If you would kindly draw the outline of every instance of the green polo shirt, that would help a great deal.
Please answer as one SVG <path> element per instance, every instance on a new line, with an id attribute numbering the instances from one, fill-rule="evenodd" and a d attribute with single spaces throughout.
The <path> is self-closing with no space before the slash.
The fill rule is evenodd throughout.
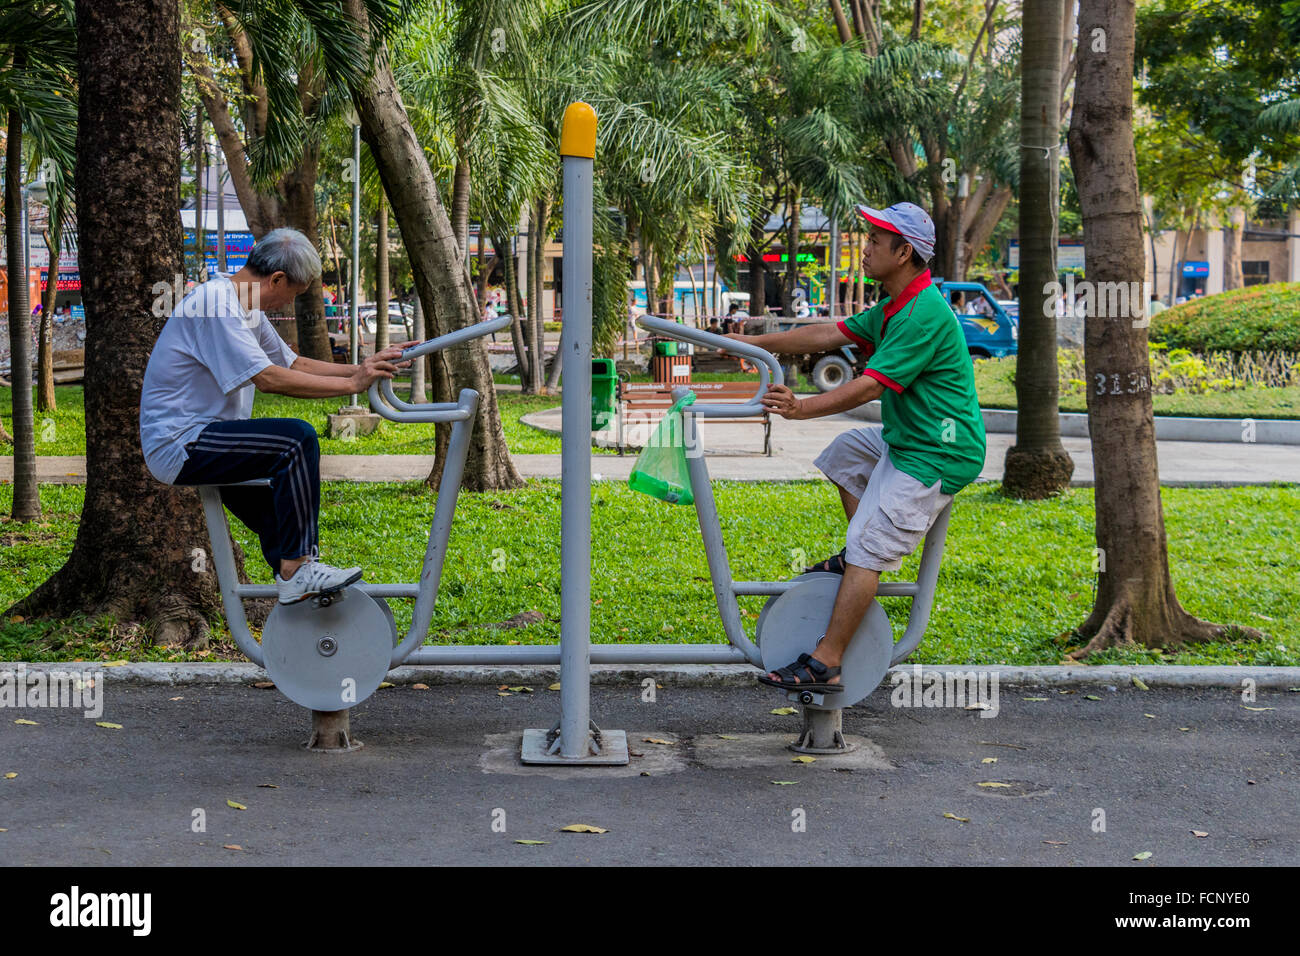
<path id="1" fill-rule="evenodd" d="M 973 366 L 960 325 L 944 296 L 933 286 L 928 269 L 909 284 L 896 301 L 886 298 L 867 311 L 838 322 L 838 328 L 863 349 L 869 360 L 865 373 L 886 386 L 881 399 L 883 436 L 895 467 L 929 487 L 940 480 L 942 493 L 955 494 L 979 475 L 986 457 L 985 432 L 974 383 Z"/>

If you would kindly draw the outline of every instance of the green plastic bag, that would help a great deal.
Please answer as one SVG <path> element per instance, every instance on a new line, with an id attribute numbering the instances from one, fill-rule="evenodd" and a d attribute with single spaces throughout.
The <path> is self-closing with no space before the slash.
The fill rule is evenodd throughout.
<path id="1" fill-rule="evenodd" d="M 689 393 L 670 408 L 656 427 L 649 441 L 638 456 L 629 478 L 629 486 L 634 490 L 673 504 L 692 505 L 694 500 L 690 486 L 688 465 L 685 450 L 682 408 L 695 402 L 695 393 Z"/>

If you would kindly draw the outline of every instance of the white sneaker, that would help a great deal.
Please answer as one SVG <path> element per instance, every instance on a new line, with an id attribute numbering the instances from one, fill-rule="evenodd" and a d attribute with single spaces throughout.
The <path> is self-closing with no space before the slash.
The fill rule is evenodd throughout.
<path id="1" fill-rule="evenodd" d="M 279 594 L 279 604 L 293 604 L 316 596 L 324 592 L 336 591 L 361 579 L 362 571 L 360 567 L 341 569 L 320 562 L 316 557 L 316 552 L 314 547 L 313 552 L 287 581 L 275 573 L 275 581 Z"/>

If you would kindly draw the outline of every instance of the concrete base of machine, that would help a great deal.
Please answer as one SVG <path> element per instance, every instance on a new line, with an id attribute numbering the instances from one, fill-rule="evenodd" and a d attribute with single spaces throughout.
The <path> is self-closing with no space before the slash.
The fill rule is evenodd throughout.
<path id="1" fill-rule="evenodd" d="M 566 758 L 557 751 L 549 754 L 551 743 L 551 731 L 543 729 L 525 729 L 523 737 L 521 752 L 521 761 L 526 764 L 569 765 L 628 765 L 629 759 L 626 731 L 608 730 L 601 731 L 599 752 L 590 752 L 585 756 Z M 588 736 L 589 751 L 594 751 L 590 735 Z"/>
<path id="2" fill-rule="evenodd" d="M 791 736 L 787 733 L 721 735 L 708 734 L 694 738 L 693 758 L 698 765 L 714 769 L 761 768 L 784 775 L 787 767 L 791 773 L 802 771 L 888 771 L 896 769 L 878 744 L 866 737 L 852 735 L 846 738 L 851 750 L 828 755 L 817 755 L 812 763 L 804 763 L 791 753 Z"/>
<path id="3" fill-rule="evenodd" d="M 856 744 L 847 741 L 842 730 L 842 709 L 825 710 L 814 707 L 801 707 L 804 723 L 802 731 L 797 741 L 788 748 L 797 753 L 815 755 L 827 755 L 846 754 L 856 749 Z"/>
<path id="4" fill-rule="evenodd" d="M 361 749 L 365 745 L 350 734 L 350 709 L 331 712 L 312 711 L 312 730 L 310 738 L 303 746 L 307 751 L 322 753 L 346 753 Z"/>

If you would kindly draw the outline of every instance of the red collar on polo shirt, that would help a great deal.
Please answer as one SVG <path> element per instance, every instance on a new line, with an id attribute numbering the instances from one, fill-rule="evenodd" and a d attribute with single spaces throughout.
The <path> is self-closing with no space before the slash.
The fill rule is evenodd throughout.
<path id="1" fill-rule="evenodd" d="M 915 277 L 904 289 L 898 297 L 889 301 L 884 307 L 883 311 L 884 319 L 882 323 L 881 335 L 882 339 L 889 319 L 899 311 L 919 293 L 932 284 L 930 269 L 926 269 Z"/>

